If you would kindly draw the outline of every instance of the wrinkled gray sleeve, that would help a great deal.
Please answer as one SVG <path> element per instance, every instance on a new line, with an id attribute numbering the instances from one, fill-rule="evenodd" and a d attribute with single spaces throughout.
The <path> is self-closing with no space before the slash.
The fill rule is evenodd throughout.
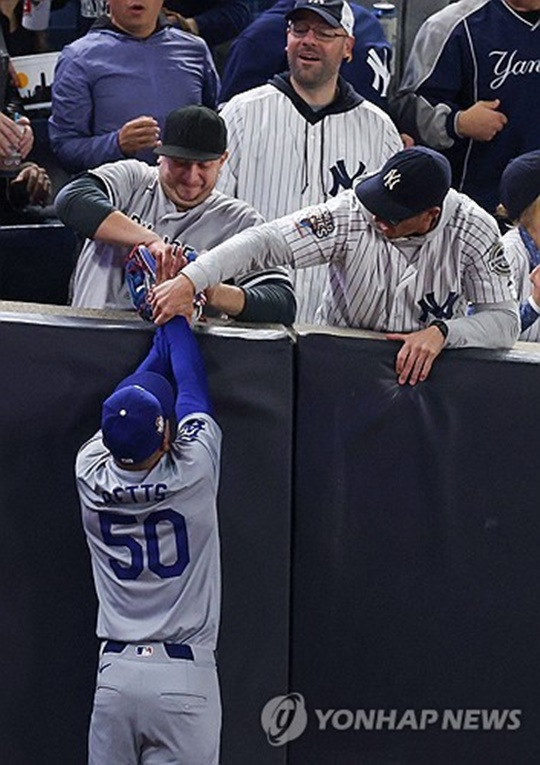
<path id="1" fill-rule="evenodd" d="M 230 278 L 242 274 L 280 265 L 291 264 L 293 260 L 293 254 L 278 227 L 271 222 L 243 231 L 203 254 L 194 262 L 188 265 L 182 271 L 194 284 L 197 292 L 225 281 Z"/>
<path id="2" fill-rule="evenodd" d="M 474 309 L 475 313 L 469 316 L 453 319 L 446 322 L 449 330 L 445 348 L 455 348 L 474 347 L 481 348 L 504 349 L 511 348 L 519 337 L 520 331 L 520 316 L 517 302 L 511 301 L 497 303 L 475 304 Z"/>

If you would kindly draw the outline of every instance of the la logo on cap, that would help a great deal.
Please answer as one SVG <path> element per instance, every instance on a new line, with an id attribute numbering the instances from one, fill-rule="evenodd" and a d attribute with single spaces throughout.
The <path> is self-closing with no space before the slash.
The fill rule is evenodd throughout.
<path id="1" fill-rule="evenodd" d="M 389 171 L 383 178 L 383 183 L 389 190 L 393 190 L 394 187 L 401 181 L 402 177 L 401 173 L 395 168 Z"/>

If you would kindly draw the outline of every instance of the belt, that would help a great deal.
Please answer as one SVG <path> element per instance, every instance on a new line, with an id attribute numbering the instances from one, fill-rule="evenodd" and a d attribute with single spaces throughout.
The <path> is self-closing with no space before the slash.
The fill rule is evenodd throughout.
<path id="1" fill-rule="evenodd" d="M 162 643 L 163 646 L 168 656 L 172 658 L 194 661 L 194 655 L 191 647 L 186 644 L 182 644 Z M 107 640 L 103 648 L 103 653 L 121 653 L 128 645 L 128 643 L 119 641 Z M 146 645 L 142 644 L 140 649 L 145 650 Z"/>

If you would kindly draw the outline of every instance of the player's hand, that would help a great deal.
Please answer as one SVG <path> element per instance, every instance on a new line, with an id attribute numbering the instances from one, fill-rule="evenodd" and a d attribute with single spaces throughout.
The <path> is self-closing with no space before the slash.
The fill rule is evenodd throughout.
<path id="1" fill-rule="evenodd" d="M 153 117 L 141 116 L 124 124 L 120 129 L 118 133 L 118 143 L 123 153 L 127 156 L 134 155 L 139 151 L 146 148 L 153 148 L 158 145 L 160 136 L 160 131 L 158 123 Z"/>
<path id="2" fill-rule="evenodd" d="M 193 300 L 195 295 L 195 287 L 189 278 L 181 273 L 173 279 L 168 280 L 156 285 L 150 294 L 149 301 L 153 309 L 153 315 L 154 321 L 158 326 L 164 324 L 176 315 L 182 315 L 191 323 L 194 310 Z"/>
<path id="3" fill-rule="evenodd" d="M 50 179 L 45 169 L 33 163 L 22 168 L 16 177 L 10 183 L 11 186 L 24 185 L 26 192 L 30 204 L 38 205 L 42 206 L 46 205 L 50 198 L 51 184 Z"/>
<path id="4" fill-rule="evenodd" d="M 426 380 L 431 370 L 433 362 L 440 353 L 446 341 L 438 327 L 429 327 L 425 329 L 410 333 L 388 333 L 385 339 L 402 341 L 403 345 L 397 355 L 395 369 L 398 376 L 398 382 L 401 386 L 407 383 L 413 386 L 418 382 L 422 382 Z"/>
<path id="5" fill-rule="evenodd" d="M 540 306 L 540 265 L 537 265 L 531 272 L 529 276 L 530 281 L 533 286 L 532 293 L 532 297 L 536 304 Z"/>
<path id="6" fill-rule="evenodd" d="M 469 108 L 458 113 L 457 122 L 457 131 L 460 136 L 478 141 L 489 142 L 504 128 L 508 121 L 506 115 L 498 110 L 500 106 L 500 100 L 496 99 L 491 101 L 478 101 Z"/>

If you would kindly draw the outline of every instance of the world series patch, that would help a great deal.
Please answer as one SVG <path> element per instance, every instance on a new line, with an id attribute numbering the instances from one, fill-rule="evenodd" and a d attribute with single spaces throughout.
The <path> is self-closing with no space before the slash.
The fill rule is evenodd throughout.
<path id="1" fill-rule="evenodd" d="M 297 222 L 300 227 L 307 228 L 318 238 L 321 239 L 330 235 L 335 229 L 335 225 L 333 217 L 330 211 L 324 207 L 318 207 L 313 209 L 309 215 Z"/>
<path id="2" fill-rule="evenodd" d="M 511 270 L 510 265 L 504 253 L 504 248 L 502 244 L 495 244 L 488 255 L 488 266 L 489 270 L 498 275 L 507 276 L 511 274 Z"/>

